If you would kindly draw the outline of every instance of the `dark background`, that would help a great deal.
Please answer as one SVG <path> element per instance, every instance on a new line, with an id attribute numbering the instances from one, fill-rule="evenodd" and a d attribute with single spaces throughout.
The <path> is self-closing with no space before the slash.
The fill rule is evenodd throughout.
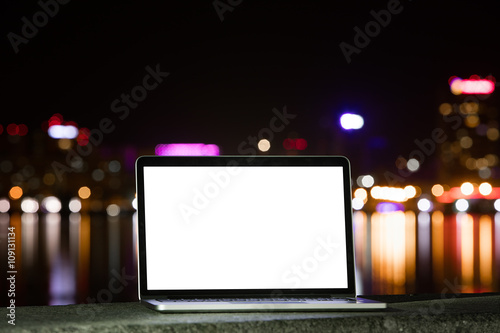
<path id="1" fill-rule="evenodd" d="M 58 13 L 15 53 L 7 36 L 10 32 L 20 35 L 24 16 L 33 23 L 33 15 L 42 9 L 36 1 L 4 1 L 0 19 L 2 35 L 1 104 L 1 125 L 25 123 L 31 129 L 38 128 L 56 112 L 88 129 L 98 128 L 100 119 L 111 118 L 117 128 L 104 138 L 104 144 L 112 146 L 132 145 L 153 151 L 155 144 L 177 142 L 201 142 L 218 144 L 224 154 L 238 154 L 237 148 L 240 143 L 269 125 L 273 108 L 281 109 L 286 105 L 288 112 L 298 115 L 279 137 L 280 141 L 291 133 L 308 139 L 308 154 L 343 153 L 348 155 L 358 153 L 357 146 L 375 150 L 379 165 L 392 167 L 398 155 L 407 155 L 414 147 L 414 139 L 428 137 L 439 119 L 438 106 L 450 96 L 447 80 L 452 74 L 466 78 L 473 74 L 498 76 L 498 14 L 494 2 L 480 1 L 429 2 L 401 0 L 401 13 L 391 16 L 391 22 L 347 63 L 339 45 L 342 41 L 354 45 L 355 26 L 363 29 L 373 18 L 370 12 L 386 9 L 389 1 L 357 1 L 342 3 L 327 1 L 243 1 L 219 18 L 213 1 L 74 1 L 59 6 Z M 111 102 L 142 82 L 146 65 L 154 68 L 156 64 L 171 75 L 154 90 L 122 121 L 110 110 Z M 338 116 L 347 110 L 365 116 L 365 126 L 359 133 L 339 138 Z M 342 147 L 331 143 L 339 139 Z"/>

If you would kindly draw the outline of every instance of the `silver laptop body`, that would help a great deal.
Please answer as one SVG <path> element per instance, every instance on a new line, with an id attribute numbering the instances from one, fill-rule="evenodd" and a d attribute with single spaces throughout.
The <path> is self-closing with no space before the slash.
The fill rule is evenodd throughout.
<path id="1" fill-rule="evenodd" d="M 336 156 L 213 156 L 208 157 L 142 156 L 136 162 L 136 177 L 138 208 L 139 297 L 142 303 L 156 310 L 165 312 L 296 311 L 360 310 L 385 308 L 387 304 L 356 297 L 350 178 L 350 167 L 347 158 Z"/>

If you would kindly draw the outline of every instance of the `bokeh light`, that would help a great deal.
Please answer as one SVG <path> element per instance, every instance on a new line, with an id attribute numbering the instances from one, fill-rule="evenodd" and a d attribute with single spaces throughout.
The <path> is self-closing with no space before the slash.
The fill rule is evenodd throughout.
<path id="1" fill-rule="evenodd" d="M 120 207 L 116 204 L 111 204 L 107 206 L 106 211 L 109 216 L 118 216 L 120 213 Z"/>
<path id="2" fill-rule="evenodd" d="M 500 199 L 498 199 L 494 201 L 494 207 L 496 211 L 500 212 Z"/>
<path id="3" fill-rule="evenodd" d="M 480 184 L 479 189 L 480 194 L 486 196 L 492 193 L 493 187 L 492 189 L 492 185 L 486 182 Z"/>
<path id="4" fill-rule="evenodd" d="M 18 186 L 15 186 L 11 188 L 9 192 L 9 196 L 12 200 L 16 200 L 22 197 L 23 193 L 23 192 L 22 188 Z"/>
<path id="5" fill-rule="evenodd" d="M 438 197 L 444 194 L 444 188 L 443 186 L 439 184 L 435 184 L 431 189 L 432 194 L 437 197 Z"/>
<path id="6" fill-rule="evenodd" d="M 10 203 L 8 199 L 6 198 L 0 198 L 0 213 L 5 213 L 9 211 L 10 207 Z"/>
<path id="7" fill-rule="evenodd" d="M 80 188 L 78 191 L 78 196 L 82 199 L 88 199 L 90 197 L 91 193 L 91 191 L 89 187 L 85 186 L 81 187 Z"/>
<path id="8" fill-rule="evenodd" d="M 70 199 L 68 206 L 69 210 L 73 213 L 77 213 L 81 211 L 82 205 L 80 199 L 76 197 L 74 197 Z"/>
<path id="9" fill-rule="evenodd" d="M 21 202 L 21 210 L 25 213 L 35 213 L 38 211 L 39 207 L 38 201 L 36 199 L 28 197 L 25 197 Z"/>
<path id="10" fill-rule="evenodd" d="M 265 152 L 269 151 L 269 150 L 271 146 L 270 141 L 266 139 L 261 139 L 258 143 L 258 148 L 261 152 Z"/>
<path id="11" fill-rule="evenodd" d="M 373 186 L 375 181 L 373 176 L 369 175 L 362 175 L 357 178 L 357 184 L 362 187 L 369 188 Z"/>
<path id="12" fill-rule="evenodd" d="M 353 198 L 352 202 L 352 206 L 354 210 L 360 210 L 364 207 L 364 203 L 362 199 L 358 198 Z"/>
<path id="13" fill-rule="evenodd" d="M 219 147 L 214 144 L 192 143 L 173 143 L 171 144 L 160 144 L 156 145 L 155 150 L 155 155 L 164 156 L 212 156 L 219 155 Z"/>
<path id="14" fill-rule="evenodd" d="M 353 195 L 355 199 L 356 198 L 359 199 L 363 201 L 363 203 L 367 203 L 366 202 L 368 198 L 368 194 L 366 190 L 362 188 L 359 188 L 355 190 Z"/>
<path id="15" fill-rule="evenodd" d="M 45 198 L 42 201 L 41 205 L 44 210 L 49 213 L 59 213 L 62 207 L 61 201 L 57 198 L 53 196 L 49 196 Z"/>
<path id="16" fill-rule="evenodd" d="M 462 194 L 467 195 L 471 195 L 473 193 L 474 189 L 474 187 L 472 183 L 468 182 L 464 182 L 461 186 L 460 189 L 462 193 Z"/>
<path id="17" fill-rule="evenodd" d="M 419 161 L 413 158 L 412 158 L 408 160 L 407 165 L 408 170 L 414 172 L 418 170 L 420 166 L 420 165 Z"/>
<path id="18" fill-rule="evenodd" d="M 419 210 L 425 212 L 429 212 L 433 207 L 433 205 L 431 201 L 425 198 L 421 198 L 417 203 L 417 206 Z"/>
<path id="19" fill-rule="evenodd" d="M 340 123 L 343 129 L 348 130 L 359 129 L 363 127 L 364 123 L 364 119 L 360 115 L 349 113 L 344 113 L 340 118 Z"/>
<path id="20" fill-rule="evenodd" d="M 469 206 L 469 204 L 467 200 L 465 199 L 460 199 L 455 202 L 455 208 L 460 212 L 464 212 L 468 210 Z"/>

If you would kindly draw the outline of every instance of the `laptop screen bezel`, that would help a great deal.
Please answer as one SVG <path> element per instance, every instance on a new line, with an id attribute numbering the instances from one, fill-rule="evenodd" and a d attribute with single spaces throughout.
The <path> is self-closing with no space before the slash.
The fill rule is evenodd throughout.
<path id="1" fill-rule="evenodd" d="M 228 297 L 265 297 L 288 296 L 308 296 L 319 297 L 323 296 L 356 297 L 355 278 L 355 266 L 352 217 L 350 164 L 347 158 L 340 156 L 302 156 L 140 156 L 136 162 L 136 179 L 138 236 L 138 267 L 139 273 L 138 290 L 140 299 L 180 298 L 215 297 L 221 298 Z M 271 166 L 337 166 L 342 167 L 343 172 L 346 245 L 347 281 L 347 288 L 297 289 L 228 289 L 206 290 L 147 290 L 146 239 L 146 227 L 144 193 L 144 167 L 151 167 L 187 166 L 223 166 L 234 167 L 241 166 L 248 167 Z"/>

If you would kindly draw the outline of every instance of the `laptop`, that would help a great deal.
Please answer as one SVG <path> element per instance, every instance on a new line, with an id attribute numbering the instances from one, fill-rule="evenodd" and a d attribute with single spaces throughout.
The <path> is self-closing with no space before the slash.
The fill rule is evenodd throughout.
<path id="1" fill-rule="evenodd" d="M 144 156 L 136 161 L 136 177 L 138 208 L 138 240 L 139 298 L 144 305 L 163 312 L 301 311 L 372 310 L 385 308 L 387 304 L 356 297 L 351 198 L 350 171 L 349 161 L 344 157 L 332 156 Z"/>

